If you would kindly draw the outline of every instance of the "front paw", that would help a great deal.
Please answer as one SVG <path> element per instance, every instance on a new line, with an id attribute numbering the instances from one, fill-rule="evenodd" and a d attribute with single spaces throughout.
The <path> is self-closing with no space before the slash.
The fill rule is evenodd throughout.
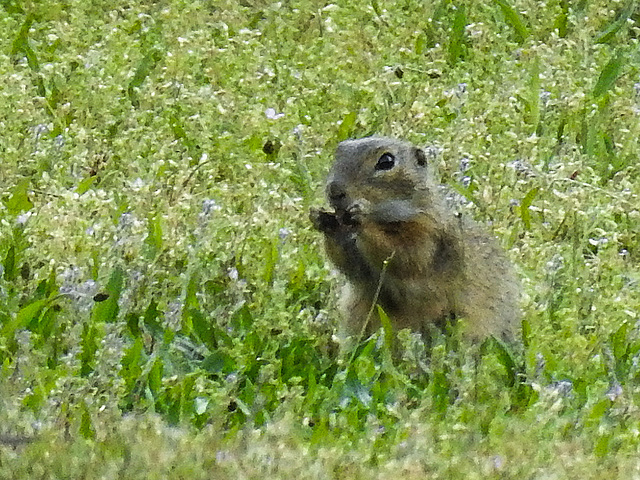
<path id="1" fill-rule="evenodd" d="M 340 222 L 336 213 L 335 212 L 331 212 L 321 209 L 311 208 L 309 214 L 309 218 L 314 228 L 319 231 L 325 233 L 334 232 L 340 228 Z"/>
<path id="2" fill-rule="evenodd" d="M 359 203 L 355 203 L 350 206 L 341 214 L 340 219 L 341 223 L 348 227 L 354 228 L 359 226 L 362 222 L 363 217 L 365 213 L 363 206 Z"/>

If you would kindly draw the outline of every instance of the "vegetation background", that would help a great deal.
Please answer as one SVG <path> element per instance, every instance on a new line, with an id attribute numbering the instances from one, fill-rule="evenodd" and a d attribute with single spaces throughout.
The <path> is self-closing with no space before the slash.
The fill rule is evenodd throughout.
<path id="1" fill-rule="evenodd" d="M 468 0 L 272 1 L 265 0 L 161 1 L 1 0 L 0 13 L 0 478 L 192 478 L 470 478 L 640 478 L 640 272 L 640 171 L 640 9 L 635 0 Z M 383 334 L 365 340 L 344 359 L 334 344 L 336 278 L 325 263 L 319 239 L 306 218 L 309 206 L 323 204 L 321 186 L 336 144 L 344 138 L 374 134 L 399 136 L 428 148 L 442 179 L 469 199 L 469 212 L 497 235 L 524 280 L 523 344 L 514 348 L 491 342 L 475 348 L 451 336 L 438 339 L 429 353 L 415 336 L 402 331 L 403 359 L 391 359 Z"/>

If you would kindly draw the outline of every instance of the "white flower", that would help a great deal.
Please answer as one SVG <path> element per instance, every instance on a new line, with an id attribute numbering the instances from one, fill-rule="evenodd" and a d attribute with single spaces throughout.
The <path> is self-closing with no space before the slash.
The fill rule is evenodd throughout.
<path id="1" fill-rule="evenodd" d="M 20 225 L 25 225 L 28 220 L 33 214 L 33 212 L 29 211 L 25 213 L 20 215 L 16 218 L 16 222 Z"/>
<path id="2" fill-rule="evenodd" d="M 275 109 L 273 108 L 267 108 L 265 111 L 265 115 L 268 119 L 275 120 L 284 117 L 285 113 L 277 113 Z"/>

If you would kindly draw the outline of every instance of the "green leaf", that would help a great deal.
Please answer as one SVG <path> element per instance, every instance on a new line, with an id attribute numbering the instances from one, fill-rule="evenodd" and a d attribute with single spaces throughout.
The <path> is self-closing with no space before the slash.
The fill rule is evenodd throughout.
<path id="1" fill-rule="evenodd" d="M 599 435 L 598 434 L 594 447 L 594 453 L 596 457 L 601 459 L 607 456 L 610 452 L 610 446 L 613 435 L 610 433 L 604 433 Z"/>
<path id="2" fill-rule="evenodd" d="M 529 321 L 523 318 L 522 323 L 522 341 L 525 348 L 527 348 L 530 344 L 530 342 L 532 331 L 531 325 Z"/>
<path id="3" fill-rule="evenodd" d="M 0 5 L 10 14 L 24 14 L 25 12 L 18 0 L 1 0 Z"/>
<path id="4" fill-rule="evenodd" d="M 83 438 L 87 439 L 91 439 L 95 438 L 95 430 L 92 423 L 90 414 L 85 402 L 81 402 L 80 406 L 81 410 L 81 414 L 79 431 Z"/>
<path id="5" fill-rule="evenodd" d="M 34 207 L 28 196 L 28 188 L 30 184 L 30 178 L 26 178 L 22 180 L 13 188 L 11 196 L 4 202 L 6 207 L 10 214 L 17 215 L 25 211 L 31 210 Z"/>
<path id="6" fill-rule="evenodd" d="M 131 346 L 122 357 L 121 362 L 122 367 L 120 371 L 120 375 L 124 380 L 128 391 L 131 392 L 138 383 L 142 372 L 143 354 L 143 342 L 141 338 L 137 338 L 135 342 Z"/>
<path id="7" fill-rule="evenodd" d="M 34 302 L 20 309 L 16 317 L 17 329 L 21 328 L 31 322 L 34 318 L 38 316 L 44 307 L 49 301 L 48 299 L 42 299 Z"/>
<path id="8" fill-rule="evenodd" d="M 416 39 L 414 45 L 414 50 L 416 54 L 421 55 L 425 49 L 426 39 L 426 35 L 424 34 L 419 34 Z"/>
<path id="9" fill-rule="evenodd" d="M 443 413 L 447 410 L 449 403 L 450 384 L 444 372 L 435 372 L 430 384 L 434 410 L 439 413 Z"/>
<path id="10" fill-rule="evenodd" d="M 338 129 L 337 138 L 338 141 L 342 141 L 350 138 L 357 118 L 357 112 L 353 111 L 345 115 Z"/>
<path id="11" fill-rule="evenodd" d="M 184 393 L 183 395 L 183 388 L 181 384 L 175 384 L 167 391 L 167 395 L 165 399 L 166 407 L 166 419 L 170 425 L 178 425 L 180 421 L 181 417 Z"/>
<path id="12" fill-rule="evenodd" d="M 625 321 L 611 336 L 610 340 L 612 348 L 612 352 L 617 363 L 624 362 L 626 359 L 628 348 L 629 343 L 628 342 L 627 334 L 629 326 Z"/>
<path id="13" fill-rule="evenodd" d="M 127 93 L 132 104 L 136 107 L 139 105 L 136 89 L 142 86 L 145 80 L 155 68 L 157 64 L 164 57 L 164 53 L 158 49 L 152 49 L 141 59 L 129 84 L 127 89 Z"/>
<path id="14" fill-rule="evenodd" d="M 614 21 L 609 24 L 601 33 L 596 36 L 593 43 L 606 43 L 613 39 L 618 31 L 624 26 L 627 25 L 628 18 L 632 15 L 636 8 L 637 0 L 629 0 L 625 6 L 620 12 Z"/>
<path id="15" fill-rule="evenodd" d="M 149 217 L 147 223 L 147 236 L 145 239 L 145 244 L 147 248 L 147 258 L 151 260 L 155 258 L 162 251 L 163 245 L 163 239 L 162 216 L 157 214 Z"/>
<path id="16" fill-rule="evenodd" d="M 534 200 L 538 193 L 539 189 L 538 187 L 534 187 L 526 194 L 521 203 L 520 210 L 521 218 L 523 222 L 524 226 L 526 230 L 531 230 L 531 226 L 530 213 L 529 209 L 533 200 Z"/>
<path id="17" fill-rule="evenodd" d="M 12 282 L 17 277 L 16 258 L 16 250 L 14 245 L 11 245 L 8 249 L 3 262 L 4 274 L 3 272 L 4 277 L 7 281 Z"/>
<path id="18" fill-rule="evenodd" d="M 4 325 L 1 331 L 1 337 L 12 337 L 15 332 L 26 327 L 32 320 L 40 315 L 43 309 L 50 301 L 49 299 L 41 299 L 28 304 L 19 310 L 15 318 Z"/>
<path id="19" fill-rule="evenodd" d="M 98 177 L 95 175 L 91 176 L 89 176 L 82 180 L 78 185 L 76 189 L 76 193 L 79 195 L 82 195 L 88 191 L 93 184 L 94 184 Z"/>
<path id="20" fill-rule="evenodd" d="M 162 381 L 164 369 L 164 365 L 162 360 L 160 358 L 156 358 L 152 367 L 147 377 L 149 389 L 152 391 L 153 397 L 157 400 L 162 388 Z"/>
<path id="21" fill-rule="evenodd" d="M 509 387 L 516 385 L 518 380 L 517 375 L 518 372 L 515 360 L 512 352 L 507 345 L 507 344 L 493 336 L 486 340 L 482 347 L 483 351 L 486 352 L 490 351 L 494 353 L 497 359 L 505 369 L 509 380 Z"/>
<path id="22" fill-rule="evenodd" d="M 279 257 L 278 243 L 278 239 L 273 239 L 267 246 L 267 250 L 265 256 L 264 263 L 264 267 L 263 278 L 265 282 L 270 285 L 274 281 L 275 270 Z"/>
<path id="23" fill-rule="evenodd" d="M 98 348 L 98 340 L 97 338 L 99 333 L 97 328 L 93 325 L 85 324 L 81 336 L 81 348 L 80 359 L 81 363 L 80 368 L 80 375 L 84 377 L 90 374 L 93 370 L 93 366 L 96 352 Z"/>
<path id="24" fill-rule="evenodd" d="M 462 56 L 464 49 L 465 31 L 467 23 L 466 15 L 464 6 L 459 5 L 456 11 L 450 33 L 448 52 L 448 60 L 450 65 L 453 65 Z"/>
<path id="25" fill-rule="evenodd" d="M 501 9 L 505 17 L 506 23 L 510 25 L 513 29 L 516 34 L 519 43 L 523 43 L 529 36 L 529 32 L 527 28 L 522 20 L 520 15 L 504 0 L 493 0 Z"/>
<path id="26" fill-rule="evenodd" d="M 227 375 L 237 370 L 237 365 L 234 359 L 227 353 L 221 350 L 217 350 L 202 361 L 201 367 L 209 373 Z"/>
<path id="27" fill-rule="evenodd" d="M 568 0 L 561 0 L 560 4 L 561 10 L 560 14 L 556 18 L 554 24 L 554 28 L 558 30 L 558 34 L 560 38 L 565 38 L 567 34 L 568 30 L 568 26 L 569 10 Z"/>
<path id="28" fill-rule="evenodd" d="M 596 84 L 593 90 L 593 95 L 595 98 L 599 98 L 612 88 L 622 72 L 622 68 L 625 63 L 625 56 L 622 50 L 619 50 L 616 54 L 603 68 Z"/>
<path id="29" fill-rule="evenodd" d="M 600 424 L 604 415 L 608 412 L 612 405 L 612 401 L 608 398 L 604 398 L 593 405 L 588 413 L 586 417 L 587 424 L 591 426 Z"/>
<path id="30" fill-rule="evenodd" d="M 106 288 L 106 293 L 108 294 L 108 298 L 104 301 L 95 303 L 93 307 L 91 316 L 93 321 L 98 322 L 112 322 L 116 320 L 119 312 L 118 302 L 123 288 L 124 280 L 124 272 L 120 267 L 116 267 L 112 273 Z"/>
<path id="31" fill-rule="evenodd" d="M 193 330 L 198 340 L 204 344 L 209 348 L 213 350 L 218 349 L 218 344 L 213 330 L 211 327 L 210 323 L 200 310 L 194 308 L 189 310 L 191 319 Z"/>
<path id="32" fill-rule="evenodd" d="M 155 299 L 152 299 L 147 308 L 144 314 L 143 319 L 143 323 L 148 329 L 152 336 L 158 337 L 163 336 L 164 330 L 161 324 L 158 320 L 159 317 L 162 312 L 157 309 L 158 304 Z"/>
<path id="33" fill-rule="evenodd" d="M 29 66 L 34 72 L 39 70 L 39 63 L 36 55 L 29 43 L 28 35 L 32 25 L 36 20 L 36 16 L 30 12 L 26 17 L 12 44 L 11 56 L 15 56 L 21 53 L 25 55 Z"/>
<path id="34" fill-rule="evenodd" d="M 190 313 L 192 309 L 198 310 L 200 307 L 197 296 L 197 292 L 199 287 L 199 282 L 200 278 L 198 272 L 193 272 L 189 279 L 186 289 L 185 299 L 182 311 L 182 319 L 181 334 L 188 335 L 192 332 L 192 328 Z"/>
<path id="35" fill-rule="evenodd" d="M 168 115 L 168 120 L 171 128 L 174 134 L 175 139 L 181 142 L 188 151 L 191 156 L 193 161 L 198 161 L 199 157 L 198 146 L 192 135 L 187 132 L 187 128 L 184 121 L 182 112 L 180 108 L 176 106 Z"/>
<path id="36" fill-rule="evenodd" d="M 151 72 L 152 72 L 156 65 L 164 56 L 163 52 L 157 49 L 152 49 L 141 59 L 132 78 L 129 83 L 128 88 L 130 90 L 140 87 Z"/>
<path id="37" fill-rule="evenodd" d="M 140 337 L 142 333 L 140 329 L 140 317 L 139 313 L 135 312 L 131 312 L 126 315 L 126 322 L 129 332 L 132 337 L 136 338 Z"/>

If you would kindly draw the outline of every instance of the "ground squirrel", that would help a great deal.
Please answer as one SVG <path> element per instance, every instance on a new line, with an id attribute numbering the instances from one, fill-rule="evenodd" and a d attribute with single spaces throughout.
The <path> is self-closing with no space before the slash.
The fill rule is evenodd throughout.
<path id="1" fill-rule="evenodd" d="M 473 221 L 459 212 L 450 191 L 432 178 L 432 168 L 424 151 L 406 142 L 384 137 L 370 137 L 341 142 L 336 149 L 335 162 L 327 179 L 326 194 L 333 210 L 311 209 L 310 218 L 315 228 L 324 234 L 326 251 L 330 259 L 347 279 L 340 302 L 344 317 L 342 334 L 360 334 L 377 293 L 377 302 L 387 314 L 396 330 L 408 328 L 428 336 L 434 327 L 442 327 L 449 321 L 461 317 L 466 320 L 465 336 L 478 341 L 491 335 L 507 340 L 513 339 L 519 327 L 519 284 L 508 260 L 493 238 Z M 375 309 L 364 332 L 370 334 L 380 327 L 379 318 Z"/>

